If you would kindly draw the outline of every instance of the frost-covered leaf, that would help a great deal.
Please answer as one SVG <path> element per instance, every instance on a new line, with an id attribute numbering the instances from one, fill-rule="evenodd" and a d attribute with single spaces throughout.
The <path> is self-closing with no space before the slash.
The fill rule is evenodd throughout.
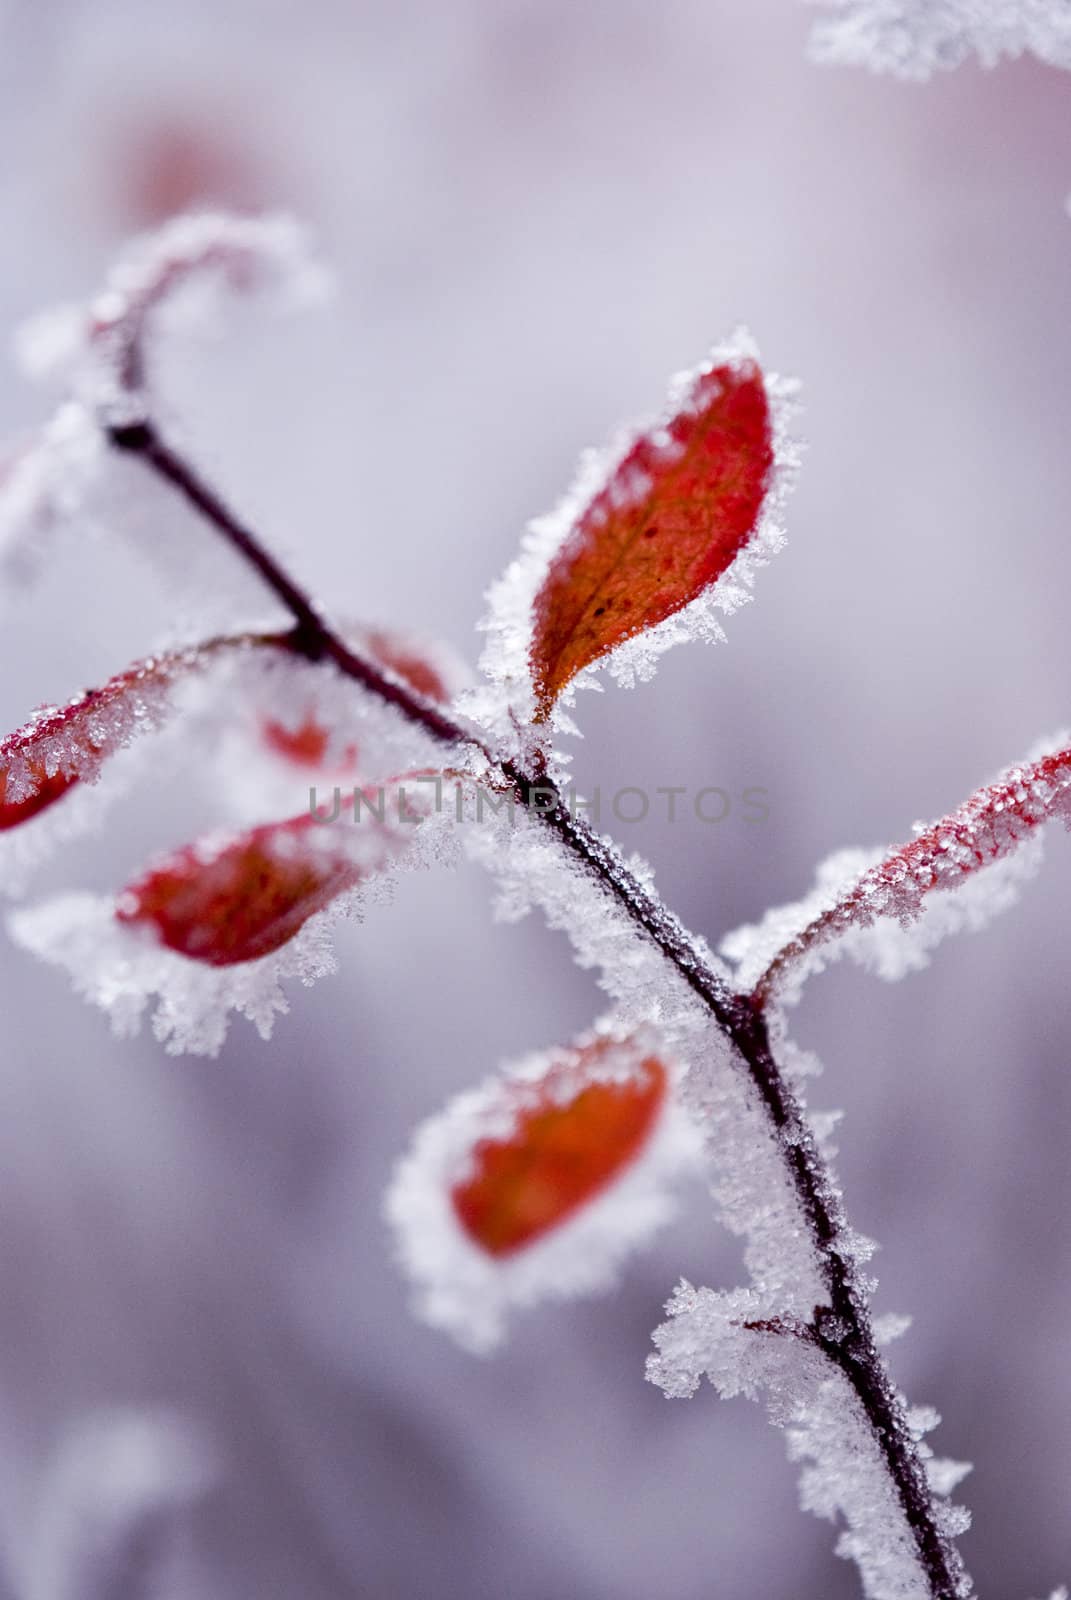
<path id="1" fill-rule="evenodd" d="M 153 1030 L 171 1053 L 217 1054 L 225 1038 L 229 1011 L 246 1016 L 266 1040 L 277 1016 L 289 1010 L 281 980 L 294 977 L 307 985 L 337 969 L 330 929 L 337 917 L 359 915 L 368 896 L 387 897 L 394 867 L 426 865 L 443 852 L 427 792 L 404 785 L 365 791 L 356 822 L 352 810 L 330 823 L 313 822 L 309 815 L 203 841 L 166 858 L 118 898 L 81 893 L 64 895 L 14 914 L 7 924 L 17 944 L 69 972 L 77 992 L 107 1013 L 118 1036 L 136 1034 L 147 1005 L 156 997 Z"/>
<path id="2" fill-rule="evenodd" d="M 527 1246 L 562 1223 L 588 1203 L 634 1160 L 651 1133 L 667 1092 L 667 1071 L 655 1054 L 630 1064 L 628 1076 L 602 1077 L 602 1073 L 625 1054 L 620 1043 L 604 1036 L 554 1062 L 537 1083 L 515 1083 L 505 1095 L 512 1124 L 504 1134 L 483 1137 L 470 1153 L 471 1170 L 452 1187 L 451 1199 L 460 1223 L 473 1241 L 492 1256 L 505 1256 Z"/>
<path id="3" fill-rule="evenodd" d="M 61 798 L 75 784 L 96 781 L 105 762 L 143 733 L 159 729 L 171 709 L 174 685 L 203 670 L 226 653 L 239 654 L 268 642 L 267 636 L 244 635 L 166 652 L 136 662 L 99 688 L 83 691 L 62 706 L 40 707 L 28 723 L 0 741 L 0 832 L 19 826 Z"/>
<path id="4" fill-rule="evenodd" d="M 666 1181 L 695 1162 L 696 1131 L 671 1092 L 672 1069 L 651 1032 L 625 1033 L 608 1023 L 572 1047 L 530 1057 L 458 1099 L 419 1129 L 410 1152 L 400 1164 L 386 1201 L 401 1258 L 418 1286 L 420 1314 L 473 1350 L 487 1350 L 500 1340 L 507 1310 L 542 1299 L 567 1297 L 608 1287 L 620 1259 L 652 1234 L 671 1212 Z"/>
<path id="5" fill-rule="evenodd" d="M 563 689 L 580 672 L 632 636 L 652 628 L 694 600 L 729 567 L 756 527 L 774 461 L 769 414 L 762 374 L 754 362 L 706 365 L 675 395 L 665 416 L 628 444 L 582 510 L 554 559 L 534 603 L 534 625 L 530 656 L 539 720 L 544 720 Z"/>
<path id="6" fill-rule="evenodd" d="M 345 777 L 354 774 L 358 752 L 356 744 L 347 745 L 336 762 L 332 761 L 329 753 L 331 736 L 328 729 L 310 712 L 298 725 L 291 727 L 271 717 L 263 717 L 261 727 L 264 742 L 271 751 L 293 766 L 331 775 Z"/>
<path id="7" fill-rule="evenodd" d="M 310 813 L 257 827 L 239 835 L 200 841 L 170 854 L 119 895 L 115 912 L 120 923 L 149 929 L 160 942 L 183 956 L 216 967 L 260 960 L 290 941 L 311 917 L 403 852 L 412 838 L 412 826 L 389 814 L 385 789 L 356 805 L 357 822 L 335 821 Z"/>
<path id="8" fill-rule="evenodd" d="M 810 53 L 817 61 L 861 66 L 911 79 L 927 79 L 934 71 L 958 67 L 973 53 L 985 67 L 993 67 L 1002 59 L 1030 53 L 1053 65 L 1071 69 L 1071 9 L 1065 0 L 938 0 L 819 0 L 831 14 L 814 28 Z"/>
<path id="9" fill-rule="evenodd" d="M 532 525 L 519 558 L 490 593 L 491 611 L 485 627 L 493 636 L 482 662 L 493 686 L 513 702 L 515 715 L 545 722 L 559 698 L 588 679 L 586 670 L 609 657 L 612 671 L 625 682 L 650 675 L 655 658 L 673 643 L 692 636 L 720 637 L 715 613 L 732 609 L 748 596 L 754 570 L 781 544 L 776 517 L 792 458 L 780 413 L 792 387 L 763 375 L 753 343 L 743 334 L 713 353 L 703 366 L 676 379 L 665 412 L 649 427 L 624 435 L 608 453 L 591 453 L 584 459 L 577 483 L 556 512 Z M 485 716 L 503 715 L 486 691 L 478 708 Z"/>
<path id="10" fill-rule="evenodd" d="M 276 682 L 291 657 L 286 648 L 273 648 L 285 635 L 246 633 L 159 652 L 131 666 L 99 688 L 86 691 L 63 705 L 42 707 L 25 726 L 0 741 L 0 894 L 21 895 L 30 876 L 61 845 L 93 829 L 107 809 L 144 770 L 145 760 L 135 746 L 141 733 L 153 732 L 152 763 L 175 759 L 184 736 L 218 737 L 218 724 L 245 687 L 244 680 L 261 681 L 259 657 L 277 657 Z"/>
<path id="11" fill-rule="evenodd" d="M 930 950 L 950 932 L 979 929 L 1014 900 L 1019 884 L 1036 869 L 1040 855 L 1040 826 L 1056 817 L 1071 825 L 1071 751 L 1064 733 L 969 797 L 959 808 L 930 826 L 919 825 L 914 839 L 889 851 L 842 851 L 820 866 L 815 890 L 801 902 L 771 911 L 758 926 L 739 929 L 723 941 L 722 952 L 738 964 L 737 981 L 764 998 L 795 999 L 805 977 L 845 954 L 890 979 L 924 966 Z"/>

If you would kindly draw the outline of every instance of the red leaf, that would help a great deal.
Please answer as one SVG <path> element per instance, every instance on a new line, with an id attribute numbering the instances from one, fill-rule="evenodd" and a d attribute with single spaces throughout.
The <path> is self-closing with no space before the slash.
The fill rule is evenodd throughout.
<path id="1" fill-rule="evenodd" d="M 44 706 L 23 726 L 0 741 L 0 831 L 18 826 L 63 797 L 77 782 L 95 780 L 104 762 L 141 732 L 158 727 L 168 711 L 171 689 L 178 680 L 204 668 L 222 652 L 277 644 L 284 636 L 242 635 L 213 639 L 198 647 L 171 651 L 135 663 L 99 688 L 84 691 L 62 706 Z"/>
<path id="2" fill-rule="evenodd" d="M 1058 815 L 1071 824 L 1071 749 L 1063 749 L 1011 768 L 993 782 L 978 789 L 961 806 L 893 850 L 849 885 L 835 900 L 787 942 L 767 966 L 752 992 L 757 1003 L 766 1004 L 789 971 L 809 953 L 853 928 L 868 927 L 880 917 L 893 916 L 906 926 L 922 914 L 928 894 L 957 888 L 977 872 L 1012 854 L 1032 832 Z"/>
<path id="3" fill-rule="evenodd" d="M 534 629 L 530 660 L 537 701 L 537 721 L 545 721 L 559 695 L 577 674 L 631 637 L 655 626 L 694 600 L 727 570 L 755 530 L 769 482 L 773 461 L 770 415 L 762 374 L 753 361 L 701 369 L 680 405 L 654 428 L 636 438 L 583 511 L 552 564 L 534 604 Z"/>
<path id="4" fill-rule="evenodd" d="M 378 817 L 398 797 L 369 789 L 359 825 L 342 816 L 331 826 L 308 814 L 259 826 L 219 845 L 203 842 L 179 849 L 122 892 L 116 904 L 118 921 L 151 927 L 162 944 L 184 956 L 214 966 L 228 966 L 265 957 L 292 939 L 309 918 L 397 856 L 415 833 L 413 822 L 397 826 Z M 405 795 L 406 809 L 412 809 L 412 797 Z"/>
<path id="5" fill-rule="evenodd" d="M 309 816 L 259 827 L 210 856 L 195 844 L 180 850 L 122 893 L 115 912 L 120 922 L 150 924 L 164 945 L 187 957 L 215 966 L 226 966 L 263 957 L 287 943 L 312 915 L 357 881 L 360 874 L 345 855 L 302 849 L 307 831 L 318 826 Z"/>
<path id="6" fill-rule="evenodd" d="M 610 1065 L 622 1042 L 603 1038 L 580 1048 L 561 1052 L 538 1084 L 510 1085 L 515 1123 L 509 1137 L 480 1140 L 472 1152 L 472 1174 L 450 1192 L 455 1213 L 469 1236 L 492 1256 L 506 1256 L 524 1247 L 568 1219 L 606 1187 L 637 1156 L 652 1131 L 667 1090 L 666 1069 L 655 1056 L 644 1056 L 628 1075 L 591 1079 L 592 1073 Z"/>

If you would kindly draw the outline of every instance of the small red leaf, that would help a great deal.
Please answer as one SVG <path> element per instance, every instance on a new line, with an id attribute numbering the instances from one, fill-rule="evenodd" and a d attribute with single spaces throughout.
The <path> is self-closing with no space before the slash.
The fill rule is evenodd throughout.
<path id="1" fill-rule="evenodd" d="M 755 530 L 774 464 L 770 417 L 763 375 L 752 360 L 701 369 L 672 413 L 632 442 L 599 490 L 586 505 L 552 564 L 534 603 L 534 629 L 530 657 L 539 721 L 545 721 L 560 693 L 578 673 L 628 639 L 657 625 L 697 598 L 727 570 Z"/>
<path id="2" fill-rule="evenodd" d="M 350 800 L 336 808 L 333 826 L 326 811 L 314 818 L 310 813 L 261 826 L 217 844 L 202 841 L 176 851 L 123 891 L 116 904 L 119 922 L 149 926 L 164 945 L 180 954 L 212 966 L 227 966 L 258 959 L 275 951 L 295 936 L 309 918 L 398 856 L 412 838 L 419 818 L 410 795 L 404 795 L 406 822 L 396 826 L 393 819 L 403 809 L 400 790 L 364 790 L 368 803 L 355 823 L 344 817 Z"/>
<path id="3" fill-rule="evenodd" d="M 544 1077 L 534 1084 L 511 1084 L 513 1129 L 507 1137 L 481 1139 L 472 1152 L 470 1175 L 450 1191 L 455 1214 L 470 1237 L 491 1256 L 505 1256 L 525 1247 L 569 1218 L 605 1188 L 638 1155 L 652 1131 L 667 1091 L 667 1072 L 656 1056 L 644 1056 L 626 1073 L 605 1075 L 622 1047 L 620 1041 L 605 1038 L 559 1054 Z"/>
<path id="4" fill-rule="evenodd" d="M 283 635 L 241 635 L 214 639 L 199 646 L 167 652 L 135 663 L 100 687 L 82 692 L 64 705 L 43 707 L 22 727 L 0 740 L 0 831 L 18 826 L 53 804 L 80 781 L 94 781 L 105 761 L 143 732 L 159 727 L 169 710 L 171 690 L 177 681 L 201 670 L 222 653 L 280 644 Z"/>
<path id="5" fill-rule="evenodd" d="M 882 917 L 894 917 L 905 927 L 922 915 L 929 894 L 956 889 L 982 870 L 1012 855 L 1023 841 L 1045 823 L 1060 815 L 1071 827 L 1071 748 L 1064 748 L 1013 767 L 974 792 L 959 807 L 897 847 L 846 886 L 842 892 L 785 943 L 767 965 L 752 992 L 757 1003 L 765 1005 L 789 973 L 813 951 L 852 930 L 869 926 Z"/>

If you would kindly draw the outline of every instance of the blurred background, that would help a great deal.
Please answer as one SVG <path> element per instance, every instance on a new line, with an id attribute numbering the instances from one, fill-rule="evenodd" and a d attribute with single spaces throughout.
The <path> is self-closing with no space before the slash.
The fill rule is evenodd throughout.
<path id="1" fill-rule="evenodd" d="M 256 1 L 151 7 L 129 1 L 0 3 L 0 323 L 93 288 L 122 238 L 190 205 L 288 206 L 310 220 L 339 276 L 336 302 L 306 320 L 238 315 L 220 340 L 168 363 L 165 411 L 193 454 L 336 610 L 438 634 L 474 661 L 483 587 L 509 560 L 523 524 L 567 486 L 579 449 L 660 403 L 667 376 L 743 320 L 774 368 L 803 378 L 808 455 L 789 517 L 790 541 L 718 649 L 676 652 L 644 688 L 582 698 L 581 785 L 767 787 L 768 823 L 620 825 L 684 920 L 713 939 L 808 886 L 815 862 L 836 846 L 895 840 L 1070 720 L 1068 607 L 1071 80 L 1029 61 L 910 86 L 808 65 L 806 6 L 678 0 Z M 238 1021 L 218 1062 L 166 1058 L 149 1038 L 118 1044 L 57 974 L 8 946 L 0 970 L 0 1570 L 13 1599 L 143 1593 L 89 1577 L 93 1528 L 120 1514 L 131 1428 L 159 1442 L 154 1471 L 182 1479 L 191 1438 L 217 1469 L 191 1506 L 156 1578 L 165 1600 L 348 1596 L 600 1600 L 839 1600 L 858 1591 L 825 1526 L 801 1515 L 780 1439 L 746 1403 L 668 1402 L 642 1378 L 650 1333 L 678 1276 L 722 1287 L 740 1276 L 736 1246 L 715 1233 L 701 1191 L 610 1298 L 518 1317 L 505 1353 L 479 1362 L 412 1321 L 380 1212 L 381 1191 L 416 1122 L 506 1058 L 569 1037 L 601 1008 L 592 980 L 537 920 L 496 929 L 487 882 L 470 870 L 406 879 L 393 906 L 341 934 L 341 975 L 293 998 L 269 1046 Z M 991 931 L 942 947 L 928 971 L 893 988 L 838 968 L 811 985 L 795 1033 L 827 1062 L 813 1102 L 844 1107 L 841 1170 L 855 1223 L 881 1240 L 879 1309 L 913 1312 L 914 1329 L 891 1354 L 910 1398 L 943 1412 L 934 1448 L 977 1465 L 960 1493 L 976 1516 L 962 1547 L 985 1595 L 1038 1596 L 1071 1575 L 1071 1437 L 1067 906 L 1071 849 L 1054 833 L 1040 881 Z M 74 542 L 3 616 L 2 725 L 146 652 L 188 601 L 121 542 Z M 137 796 L 45 874 L 41 886 L 114 886 L 190 828 L 193 801 L 175 778 Z M 152 506 L 141 534 L 182 567 L 201 532 Z M 0 380 L 0 426 L 17 433 L 50 406 L 11 372 Z M 235 617 L 263 602 L 230 568 L 212 604 Z"/>

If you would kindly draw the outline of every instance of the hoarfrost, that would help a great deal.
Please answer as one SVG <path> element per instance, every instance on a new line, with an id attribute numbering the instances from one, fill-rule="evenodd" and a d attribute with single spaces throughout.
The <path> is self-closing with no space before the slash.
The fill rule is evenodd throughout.
<path id="1" fill-rule="evenodd" d="M 312 918 L 290 943 L 266 958 L 228 968 L 214 968 L 186 958 L 157 944 L 148 932 L 126 928 L 116 921 L 114 899 L 76 892 L 14 914 L 8 921 L 13 939 L 25 949 L 68 971 L 78 994 L 107 1013 L 118 1038 L 137 1034 L 145 1011 L 153 1000 L 152 1031 L 170 1054 L 218 1055 L 227 1033 L 228 1012 L 235 1011 L 253 1023 L 263 1040 L 270 1038 L 276 1016 L 289 1010 L 281 980 L 293 977 L 307 985 L 338 970 L 327 925 L 328 912 Z"/>
<path id="2" fill-rule="evenodd" d="M 502 738 L 515 737 L 517 726 L 531 723 L 534 701 L 529 660 L 533 629 L 533 605 L 549 568 L 592 500 L 611 482 L 644 429 L 623 431 L 608 449 L 585 452 L 573 485 L 555 510 L 530 522 L 518 556 L 487 593 L 488 611 L 479 626 L 489 637 L 479 664 L 488 682 L 468 694 L 463 703 L 468 714 Z M 653 676 L 660 656 L 675 645 L 695 638 L 716 642 L 725 638 L 719 618 L 736 610 L 751 597 L 756 574 L 783 545 L 783 505 L 794 482 L 800 453 L 790 431 L 797 407 L 798 384 L 766 373 L 764 379 L 773 425 L 774 467 L 756 530 L 721 578 L 707 591 L 678 612 L 618 646 L 601 662 L 578 673 L 561 695 L 564 708 L 573 705 L 577 689 L 598 688 L 597 669 L 605 664 L 615 680 L 628 687 Z M 739 329 L 698 368 L 681 373 L 673 381 L 662 425 L 681 409 L 700 373 L 714 366 L 737 366 L 758 361 L 757 347 L 746 330 Z M 556 708 L 552 725 L 563 733 L 577 731 L 566 710 Z M 647 483 L 636 483 L 632 492 L 644 493 Z M 659 422 L 649 429 L 656 436 Z"/>
<path id="3" fill-rule="evenodd" d="M 458 1098 L 417 1130 L 410 1152 L 400 1161 L 386 1198 L 385 1211 L 394 1231 L 398 1256 L 417 1287 L 417 1310 L 424 1320 L 451 1333 L 461 1345 L 477 1353 L 487 1352 L 502 1340 L 509 1311 L 548 1298 L 570 1298 L 610 1288 L 622 1260 L 651 1237 L 674 1212 L 670 1183 L 695 1164 L 699 1145 L 694 1123 L 672 1093 L 666 1095 L 642 1149 L 597 1195 L 542 1236 L 506 1256 L 494 1256 L 479 1247 L 460 1224 L 451 1200 L 451 1188 L 467 1175 L 473 1150 L 482 1138 L 508 1138 L 523 1107 L 524 1091 L 543 1081 L 558 1057 L 552 1052 L 531 1055 Z M 615 1049 L 595 1066 L 567 1078 L 561 1087 L 575 1093 L 588 1082 L 614 1081 L 633 1071 L 646 1052 L 664 1059 L 663 1042 L 647 1029 L 626 1038 L 611 1018 L 598 1025 L 595 1035 L 615 1039 Z"/>
<path id="4" fill-rule="evenodd" d="M 926 79 L 935 71 L 956 68 L 974 53 L 985 68 L 995 67 L 1002 58 L 1015 58 L 1028 52 L 1056 67 L 1071 68 L 1071 9 L 1065 0 L 935 0 L 819 0 L 832 14 L 814 26 L 810 48 L 812 57 L 820 62 L 863 66 L 914 80 Z"/>
<path id="5" fill-rule="evenodd" d="M 750 1285 L 728 1293 L 683 1285 L 669 1306 L 671 1320 L 657 1331 L 649 1376 L 673 1396 L 691 1395 L 705 1372 L 723 1394 L 764 1395 L 773 1421 L 788 1429 L 790 1455 L 803 1464 L 801 1491 L 805 1506 L 825 1516 L 842 1516 L 846 1525 L 838 1549 L 858 1563 L 871 1600 L 929 1600 L 929 1584 L 878 1442 L 847 1380 L 816 1343 L 814 1318 L 830 1294 L 809 1225 L 789 1177 L 786 1145 L 774 1135 L 745 1068 L 733 1046 L 682 976 L 648 941 L 636 937 L 636 925 L 593 873 L 566 864 L 540 825 L 522 815 L 506 839 L 495 840 L 489 829 L 472 830 L 469 847 L 500 879 L 502 913 L 513 918 L 539 904 L 551 925 L 569 933 L 581 966 L 595 966 L 624 1026 L 652 1025 L 684 1072 L 680 1097 L 701 1128 L 717 1217 L 743 1240 Z M 840 1194 L 830 1180 L 821 1196 L 834 1232 L 828 1248 L 842 1259 L 861 1299 L 868 1300 L 875 1286 L 860 1270 L 875 1247 L 844 1221 Z M 776 1030 L 771 1038 L 784 1076 L 797 1086 L 813 1075 L 817 1064 Z M 625 865 L 608 839 L 591 840 L 605 874 L 621 876 Z M 691 951 L 717 976 L 729 975 L 701 940 L 690 940 Z M 929 1455 L 913 1438 L 905 1406 L 894 1396 L 906 1450 Z M 964 1514 L 939 1503 L 942 1530 L 949 1538 L 964 1525 Z M 906 1318 L 886 1318 L 876 1331 L 884 1341 L 904 1332 Z M 689 935 L 668 916 L 666 927 L 689 950 Z M 836 1118 L 819 1118 L 818 1148 Z M 920 1409 L 912 1417 L 917 1431 L 933 1418 Z M 837 1337 L 831 1317 L 821 1326 L 825 1338 Z M 970 1594 L 970 1581 L 959 1567 L 962 1595 Z M 793 1136 L 804 1142 L 812 1136 L 803 1129 Z"/>
<path id="6" fill-rule="evenodd" d="M 670 1319 L 654 1332 L 657 1353 L 648 1360 L 648 1377 L 671 1398 L 691 1397 L 705 1374 L 723 1397 L 765 1398 L 772 1423 L 785 1429 L 789 1458 L 801 1463 L 800 1488 L 802 1508 L 833 1521 L 842 1516 L 846 1525 L 837 1545 L 838 1553 L 857 1562 L 870 1600 L 928 1600 L 931 1591 L 878 1444 L 849 1384 L 809 1339 L 807 1330 L 778 1315 L 776 1300 L 755 1288 L 718 1292 L 682 1283 L 666 1306 Z"/>

